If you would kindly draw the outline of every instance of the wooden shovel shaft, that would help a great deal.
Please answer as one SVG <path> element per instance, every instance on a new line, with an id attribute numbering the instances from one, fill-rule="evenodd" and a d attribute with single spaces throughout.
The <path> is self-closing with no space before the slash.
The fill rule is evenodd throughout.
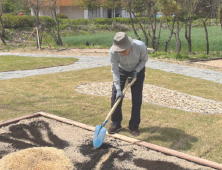
<path id="1" fill-rule="evenodd" d="M 114 105 L 107 116 L 105 120 L 106 121 L 107 121 L 118 105 L 122 99 L 123 98 L 119 98 L 115 103 Z M 128 82 L 128 78 L 126 84 L 125 83 L 125 88 L 123 90 L 123 95 L 125 95 L 125 94 L 129 87 L 130 88 L 132 85 L 136 80 L 136 78 L 134 78 L 129 84 Z"/>

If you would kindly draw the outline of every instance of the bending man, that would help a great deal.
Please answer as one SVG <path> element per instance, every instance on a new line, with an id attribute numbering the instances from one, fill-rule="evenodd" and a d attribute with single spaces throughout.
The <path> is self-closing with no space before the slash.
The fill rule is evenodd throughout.
<path id="1" fill-rule="evenodd" d="M 113 45 L 110 50 L 109 57 L 110 55 L 111 69 L 113 76 L 113 84 L 111 102 L 112 108 L 116 101 L 119 97 L 123 97 L 122 92 L 126 81 L 128 77 L 138 78 L 132 86 L 131 85 L 132 103 L 131 118 L 129 122 L 129 130 L 133 136 L 140 136 L 139 130 L 139 126 L 141 119 L 141 111 L 142 97 L 143 85 L 145 74 L 145 65 L 148 60 L 148 53 L 146 45 L 141 41 L 132 38 L 127 36 L 124 32 L 118 32 L 114 37 L 113 41 Z M 111 122 L 112 120 L 111 126 L 107 131 L 111 134 L 117 133 L 121 129 L 122 113 L 122 100 L 113 113 L 111 117 Z"/>

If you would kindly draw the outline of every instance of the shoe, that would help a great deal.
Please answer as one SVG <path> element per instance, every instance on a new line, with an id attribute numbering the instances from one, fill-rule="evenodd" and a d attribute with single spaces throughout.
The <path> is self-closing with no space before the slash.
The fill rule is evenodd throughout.
<path id="1" fill-rule="evenodd" d="M 137 137 L 141 134 L 140 133 L 138 129 L 128 128 L 128 129 L 132 136 Z"/>
<path id="2" fill-rule="evenodd" d="M 120 131 L 121 130 L 121 126 L 111 126 L 108 130 L 109 135 L 110 134 L 114 134 Z"/>

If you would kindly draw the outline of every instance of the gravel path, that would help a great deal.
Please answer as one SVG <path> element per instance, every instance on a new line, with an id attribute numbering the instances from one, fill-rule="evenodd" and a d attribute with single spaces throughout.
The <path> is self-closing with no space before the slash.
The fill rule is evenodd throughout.
<path id="1" fill-rule="evenodd" d="M 44 74 L 58 72 L 62 72 L 74 70 L 85 69 L 89 68 L 105 66 L 110 65 L 109 58 L 107 57 L 85 56 L 63 55 L 52 55 L 42 54 L 12 53 L 0 53 L 0 55 L 17 55 L 21 56 L 38 57 L 64 57 L 77 58 L 80 60 L 79 61 L 72 65 L 47 68 L 34 70 L 14 71 L 8 72 L 4 72 L 0 73 L 0 80 L 7 79 L 24 77 L 36 75 L 40 74 Z M 157 61 L 149 59 L 149 60 L 146 65 L 146 67 L 154 69 L 162 70 L 168 72 L 194 77 L 216 82 L 222 84 L 222 73 L 206 69 L 203 69 L 175 64 Z"/>
<path id="2" fill-rule="evenodd" d="M 164 88 L 158 87 L 153 85 L 145 84 L 144 83 L 143 96 L 143 101 L 146 102 L 163 106 L 193 112 L 203 113 L 210 114 L 222 114 L 222 102 L 219 102 L 211 100 L 182 93 Z M 112 82 L 99 82 L 95 83 L 83 84 L 76 87 L 76 91 L 80 92 L 93 95 L 106 96 L 111 96 Z M 132 95 L 131 94 L 129 90 L 124 97 L 130 99 Z"/>

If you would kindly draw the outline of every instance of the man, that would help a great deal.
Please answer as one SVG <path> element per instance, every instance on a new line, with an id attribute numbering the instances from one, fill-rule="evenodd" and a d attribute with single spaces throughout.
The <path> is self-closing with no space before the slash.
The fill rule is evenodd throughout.
<path id="1" fill-rule="evenodd" d="M 132 135 L 136 137 L 140 135 L 139 130 L 139 126 L 141 118 L 140 119 L 141 111 L 142 97 L 143 85 L 145 74 L 145 65 L 148 60 L 148 53 L 146 45 L 141 41 L 133 39 L 129 37 L 123 32 L 119 32 L 114 36 L 113 45 L 111 48 L 109 53 L 111 65 L 111 69 L 113 76 L 113 82 L 111 102 L 112 108 L 116 101 L 119 97 L 123 98 L 122 91 L 125 85 L 127 78 L 132 76 L 132 77 L 137 79 L 131 87 L 132 101 L 131 119 L 130 119 L 128 128 Z M 111 126 L 108 130 L 108 133 L 112 134 L 116 133 L 121 130 L 122 112 L 122 99 L 121 101 L 113 113 L 111 117 Z"/>

